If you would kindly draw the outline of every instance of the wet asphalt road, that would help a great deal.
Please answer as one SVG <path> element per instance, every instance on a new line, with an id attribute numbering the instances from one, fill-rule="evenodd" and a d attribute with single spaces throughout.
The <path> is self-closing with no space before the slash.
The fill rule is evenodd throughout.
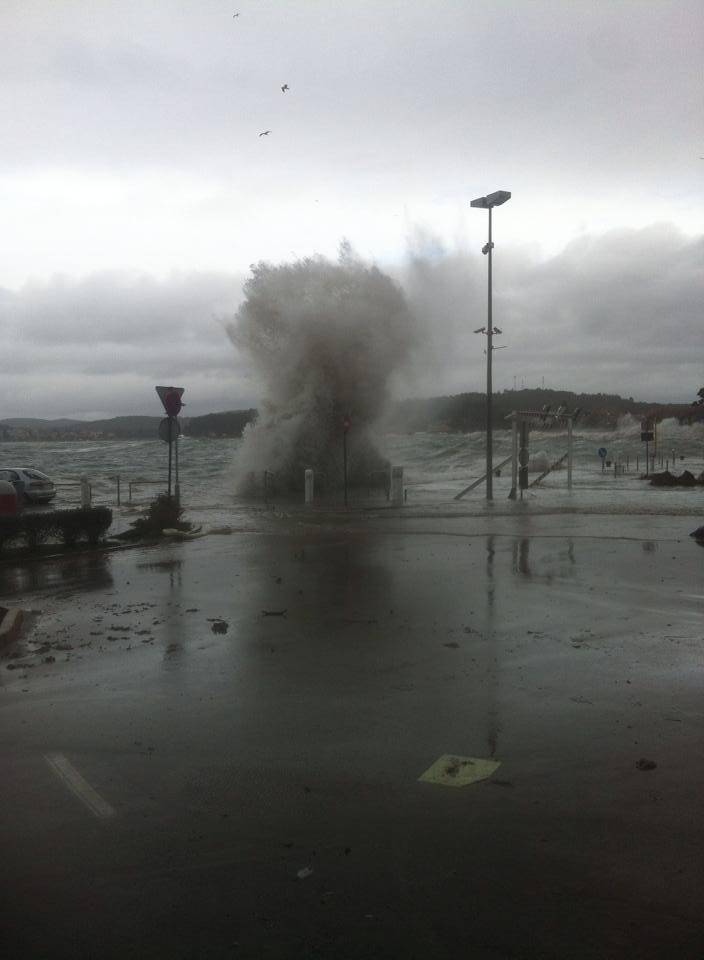
<path id="1" fill-rule="evenodd" d="M 11 958 L 524 958 L 703 958 L 702 867 L 704 554 L 694 543 L 541 536 L 539 524 L 530 537 L 326 530 L 240 535 L 0 569 L 0 597 L 39 612 L 26 642 L 0 662 L 4 956 Z M 417 782 L 424 769 L 447 752 L 502 761 L 493 778 L 459 789 Z M 655 770 L 637 770 L 640 757 L 656 762 Z"/>

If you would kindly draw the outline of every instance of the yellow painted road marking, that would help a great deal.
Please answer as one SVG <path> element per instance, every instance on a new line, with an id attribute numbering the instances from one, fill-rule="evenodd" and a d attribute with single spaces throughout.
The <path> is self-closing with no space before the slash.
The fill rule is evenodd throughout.
<path id="1" fill-rule="evenodd" d="M 460 787 L 486 779 L 491 776 L 500 765 L 500 761 L 451 755 L 443 755 L 420 776 L 420 781 L 455 787 Z"/>
<path id="2" fill-rule="evenodd" d="M 72 793 L 87 806 L 90 811 L 99 819 L 108 819 L 116 814 L 113 807 L 103 799 L 62 754 L 55 753 L 45 755 L 45 759 L 52 770 Z"/>

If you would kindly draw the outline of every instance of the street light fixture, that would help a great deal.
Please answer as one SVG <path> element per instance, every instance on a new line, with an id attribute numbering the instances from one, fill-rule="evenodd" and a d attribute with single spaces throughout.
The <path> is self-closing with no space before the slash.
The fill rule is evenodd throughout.
<path id="1" fill-rule="evenodd" d="M 500 329 L 492 325 L 492 253 L 494 246 L 492 239 L 492 209 L 504 203 L 511 198 L 511 193 L 507 191 L 498 191 L 471 201 L 470 206 L 476 208 L 487 209 L 489 214 L 488 223 L 488 241 L 482 249 L 482 253 L 488 256 L 488 320 L 486 328 L 480 328 L 474 332 L 485 333 L 488 339 L 487 348 L 487 405 L 486 428 L 486 500 L 493 500 L 492 397 L 492 369 L 493 335 L 502 333 Z"/>

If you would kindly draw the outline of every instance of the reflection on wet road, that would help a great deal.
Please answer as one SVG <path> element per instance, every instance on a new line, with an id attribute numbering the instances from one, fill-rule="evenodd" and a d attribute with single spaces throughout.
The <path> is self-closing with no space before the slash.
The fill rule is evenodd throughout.
<path id="1" fill-rule="evenodd" d="M 214 538 L 122 553 L 85 555 L 0 572 L 0 604 L 19 599 L 38 612 L 31 634 L 1 662 L 2 765 L 9 844 L 6 861 L 10 943 L 17 956 L 233 956 L 297 957 L 385 955 L 447 956 L 459 940 L 495 945 L 494 956 L 520 955 L 527 941 L 536 944 L 535 956 L 594 957 L 594 929 L 599 929 L 601 955 L 617 956 L 624 923 L 643 957 L 684 956 L 700 930 L 694 851 L 704 838 L 696 805 L 704 774 L 698 746 L 704 727 L 700 701 L 701 641 L 700 552 L 685 544 L 556 537 L 293 530 L 278 535 Z M 443 754 L 498 759 L 499 775 L 453 792 L 417 780 Z M 99 820 L 84 798 L 101 799 L 114 814 Z M 642 755 L 658 763 L 647 775 L 634 767 Z M 632 843 L 634 831 L 650 839 L 646 846 Z M 672 816 L 689 828 L 673 832 Z"/>

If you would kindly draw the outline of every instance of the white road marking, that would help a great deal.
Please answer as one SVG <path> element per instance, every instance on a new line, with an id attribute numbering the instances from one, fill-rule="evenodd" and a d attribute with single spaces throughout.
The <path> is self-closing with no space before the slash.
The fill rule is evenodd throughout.
<path id="1" fill-rule="evenodd" d="M 87 806 L 90 811 L 99 819 L 108 819 L 115 815 L 115 809 L 103 799 L 62 754 L 45 754 L 45 759 L 52 770 L 72 793 Z"/>

